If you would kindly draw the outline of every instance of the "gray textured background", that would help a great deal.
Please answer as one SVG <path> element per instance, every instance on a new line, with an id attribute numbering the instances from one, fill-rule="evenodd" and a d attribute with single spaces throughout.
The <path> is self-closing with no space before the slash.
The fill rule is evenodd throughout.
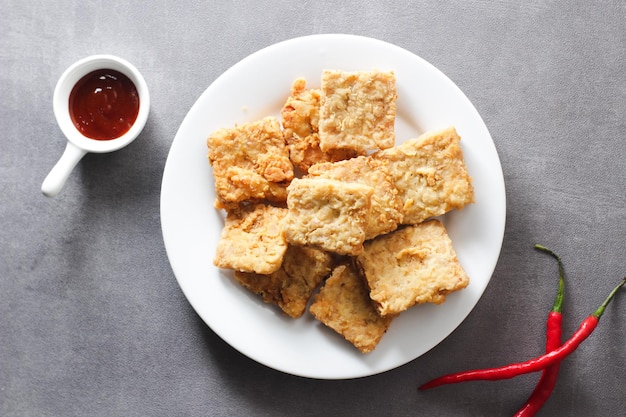
<path id="1" fill-rule="evenodd" d="M 460 384 L 418 394 L 415 387 L 432 377 L 456 370 L 501 364 L 534 356 L 543 350 L 545 316 L 553 301 L 557 272 L 553 260 L 531 248 L 539 242 L 560 253 L 567 271 L 564 332 L 568 336 L 626 271 L 624 238 L 626 234 L 626 139 L 626 7 L 623 1 L 434 1 L 302 2 L 100 1 L 0 1 L 0 416 L 417 416 L 511 416 L 533 388 L 537 374 L 504 381 Z M 173 277 L 162 242 L 159 214 L 160 182 L 169 148 L 183 117 L 205 88 L 229 67 L 252 52 L 276 42 L 301 35 L 336 32 L 360 34 L 392 42 L 428 60 L 456 82 L 475 105 L 490 130 L 502 162 L 507 190 L 507 226 L 500 260 L 484 296 L 464 323 L 439 346 L 407 365 L 380 375 L 349 381 L 308 380 L 273 371 L 239 354 L 208 329 L 188 304 Z M 96 53 L 111 53 L 128 59 L 142 71 L 152 92 L 152 111 L 145 130 L 138 140 L 119 153 L 85 156 L 58 197 L 49 200 L 40 193 L 41 183 L 62 152 L 65 141 L 55 122 L 51 105 L 54 86 L 61 73 L 77 59 Z M 541 416 L 623 416 L 626 403 L 626 294 L 621 294 L 607 311 L 597 331 L 563 364 L 557 387 Z"/>

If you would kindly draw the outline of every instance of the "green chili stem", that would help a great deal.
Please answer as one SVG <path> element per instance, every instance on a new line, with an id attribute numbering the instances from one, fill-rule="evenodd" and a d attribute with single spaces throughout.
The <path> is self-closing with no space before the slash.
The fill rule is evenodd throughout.
<path id="1" fill-rule="evenodd" d="M 605 309 L 609 303 L 616 294 L 619 289 L 625 284 L 626 284 L 626 277 L 622 279 L 622 280 L 618 286 L 614 288 L 608 296 L 600 306 L 592 315 L 598 318 L 599 319 L 602 315 L 603 314 Z"/>
<path id="2" fill-rule="evenodd" d="M 562 262 L 560 258 L 556 253 L 549 249 L 539 244 L 535 244 L 535 248 L 542 251 L 547 253 L 557 260 L 558 265 L 559 275 L 559 285 L 557 295 L 553 307 L 551 311 L 561 313 L 562 309 L 564 290 L 564 267 Z"/>

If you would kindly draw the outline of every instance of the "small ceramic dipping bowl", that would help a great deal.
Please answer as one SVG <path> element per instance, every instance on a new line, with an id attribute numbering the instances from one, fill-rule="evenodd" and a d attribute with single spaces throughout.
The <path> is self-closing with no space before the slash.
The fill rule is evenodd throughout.
<path id="1" fill-rule="evenodd" d="M 67 139 L 67 145 L 62 155 L 43 182 L 41 189 L 44 195 L 52 198 L 61 190 L 74 168 L 86 153 L 105 153 L 114 151 L 124 147 L 134 141 L 146 124 L 150 107 L 150 98 L 147 85 L 142 75 L 133 65 L 121 58 L 110 55 L 93 55 L 77 61 L 64 72 L 56 84 L 53 97 L 53 109 L 58 125 Z"/>

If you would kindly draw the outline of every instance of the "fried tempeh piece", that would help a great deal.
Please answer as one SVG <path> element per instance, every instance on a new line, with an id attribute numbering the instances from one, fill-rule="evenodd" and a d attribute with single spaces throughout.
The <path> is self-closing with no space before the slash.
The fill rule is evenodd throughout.
<path id="1" fill-rule="evenodd" d="M 283 203 L 286 199 L 286 187 L 294 176 L 293 166 L 289 159 L 288 151 L 278 119 L 274 117 L 267 117 L 261 120 L 229 128 L 222 128 L 211 134 L 207 140 L 208 152 L 208 158 L 212 166 L 215 180 L 215 187 L 219 203 L 225 206 L 233 206 L 248 200 L 268 200 Z"/>
<path id="2" fill-rule="evenodd" d="M 441 215 L 453 209 L 461 209 L 466 205 L 474 202 L 474 193 L 471 179 L 466 168 L 460 143 L 460 138 L 453 126 L 445 129 L 428 132 L 414 139 L 408 141 L 396 147 L 375 153 L 372 158 L 389 161 L 389 172 L 403 202 L 404 217 L 403 224 L 417 224 L 429 218 Z"/>
<path id="3" fill-rule="evenodd" d="M 307 303 L 312 293 L 331 272 L 333 260 L 331 254 L 313 248 L 289 245 L 285 254 L 282 266 L 278 271 L 268 275 L 263 275 L 251 273 L 235 272 L 235 277 L 240 284 L 261 296 L 265 302 L 277 305 L 287 315 L 293 318 L 298 318 L 305 312 Z"/>
<path id="4" fill-rule="evenodd" d="M 320 149 L 319 133 L 320 89 L 306 89 L 306 79 L 299 78 L 294 81 L 291 89 L 291 93 L 281 111 L 284 136 L 289 150 L 289 156 L 294 166 L 303 173 L 308 172 L 309 167 L 317 163 L 343 160 L 356 156 L 354 151 L 338 149 L 324 152 Z"/>
<path id="5" fill-rule="evenodd" d="M 365 244 L 364 251 L 356 260 L 362 274 L 365 278 L 370 291 L 369 297 L 374 301 L 377 311 L 382 315 L 396 315 L 418 303 L 443 303 L 447 294 L 464 288 L 469 284 L 469 278 L 460 264 L 443 224 L 439 220 L 433 219 L 417 225 L 406 226 L 387 235 L 381 236 Z"/>
<path id="6" fill-rule="evenodd" d="M 320 147 L 324 152 L 334 149 L 351 150 L 362 155 L 368 152 L 393 147 L 395 140 L 395 123 L 397 94 L 396 89 L 396 81 L 394 72 L 370 71 L 347 72 L 331 70 L 325 70 L 322 74 L 321 91 L 321 103 L 319 123 Z"/>
<path id="7" fill-rule="evenodd" d="M 367 290 L 362 279 L 354 268 L 348 264 L 336 267 L 329 278 L 325 281 L 324 285 L 315 296 L 309 310 L 315 318 L 341 335 L 363 353 L 369 353 L 375 348 L 388 328 L 392 320 L 391 316 L 382 317 L 378 315 L 368 295 Z"/>
<path id="8" fill-rule="evenodd" d="M 259 274 L 269 274 L 278 270 L 282 264 L 284 255 L 287 249 L 287 243 L 284 231 L 281 226 L 287 214 L 287 209 L 260 204 L 244 206 L 229 211 L 216 250 L 214 265 L 221 268 L 231 269 L 244 272 L 253 272 Z"/>
<path id="9" fill-rule="evenodd" d="M 403 216 L 402 207 L 402 202 L 398 195 L 398 191 L 391 179 L 387 167 L 387 161 L 377 160 L 364 156 L 360 156 L 349 160 L 332 163 L 323 163 L 317 164 L 310 168 L 308 177 L 314 177 L 327 178 L 349 182 L 357 182 L 373 187 L 375 191 L 371 198 L 370 212 L 367 220 L 366 241 L 379 235 L 393 231 L 402 220 Z"/>
<path id="10" fill-rule="evenodd" d="M 288 189 L 288 196 L 287 200 L 288 212 L 285 223 L 285 230 L 288 242 L 299 245 L 308 245 L 344 255 L 356 255 L 362 251 L 366 232 L 371 198 L 374 192 L 373 188 L 367 185 L 322 178 L 294 179 Z"/>

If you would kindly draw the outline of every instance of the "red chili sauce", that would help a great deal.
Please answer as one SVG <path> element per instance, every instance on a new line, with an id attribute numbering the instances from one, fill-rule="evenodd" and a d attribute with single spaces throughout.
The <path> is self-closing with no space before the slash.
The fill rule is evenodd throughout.
<path id="1" fill-rule="evenodd" d="M 73 88 L 69 97 L 69 110 L 71 118 L 75 126 L 84 136 L 98 140 L 110 140 L 120 137 L 128 131 L 136 120 L 139 109 L 139 95 L 133 82 L 125 75 L 117 71 L 109 69 L 92 71 L 80 79 Z"/>

